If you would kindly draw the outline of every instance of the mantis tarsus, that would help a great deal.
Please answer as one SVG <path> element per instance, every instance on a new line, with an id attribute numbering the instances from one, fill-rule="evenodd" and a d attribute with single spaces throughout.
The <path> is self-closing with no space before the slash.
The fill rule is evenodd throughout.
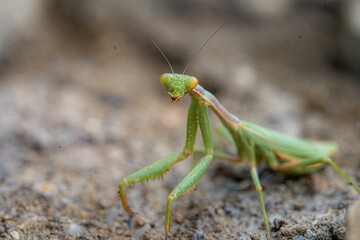
<path id="1" fill-rule="evenodd" d="M 131 174 L 122 180 L 119 185 L 119 192 L 124 208 L 129 214 L 133 214 L 127 203 L 123 188 L 132 184 L 160 177 L 175 164 L 187 158 L 190 154 L 201 153 L 205 155 L 199 161 L 174 189 L 168 196 L 167 201 L 165 220 L 165 240 L 169 235 L 171 226 L 172 208 L 172 201 L 176 199 L 197 184 L 205 172 L 214 157 L 236 162 L 242 161 L 245 156 L 249 165 L 252 179 L 259 196 L 267 234 L 267 239 L 270 239 L 270 231 L 266 213 L 262 191 L 256 165 L 263 159 L 269 167 L 273 170 L 291 174 L 306 174 L 314 172 L 327 162 L 360 194 L 360 189 L 334 162 L 330 157 L 338 150 L 335 142 L 310 141 L 277 132 L 240 119 L 228 112 L 213 95 L 198 84 L 197 78 L 184 74 L 193 59 L 207 43 L 225 23 L 207 40 L 191 59 L 182 74 L 175 74 L 169 60 L 150 36 L 145 33 L 150 39 L 166 60 L 170 67 L 172 72 L 163 74 L 160 79 L 173 101 L 177 101 L 183 96 L 187 94 L 191 97 L 191 103 L 188 111 L 186 139 L 185 146 L 182 152 L 175 152 L 168 155 L 142 169 Z M 233 157 L 226 153 L 214 150 L 213 137 L 208 112 L 208 108 L 212 109 L 223 124 L 219 131 L 237 148 L 237 156 Z M 204 144 L 204 148 L 194 148 L 194 144 L 198 125 L 199 125 Z"/>

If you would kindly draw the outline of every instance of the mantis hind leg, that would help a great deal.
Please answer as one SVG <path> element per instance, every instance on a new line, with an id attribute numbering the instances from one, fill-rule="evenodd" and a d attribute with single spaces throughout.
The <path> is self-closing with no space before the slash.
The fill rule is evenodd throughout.
<path id="1" fill-rule="evenodd" d="M 285 163 L 279 163 L 274 161 L 274 157 L 267 153 L 265 156 L 265 160 L 269 163 L 271 168 L 277 171 L 281 171 L 287 173 L 310 173 L 318 168 L 319 167 L 315 165 L 317 164 L 321 164 L 328 163 L 348 182 L 360 195 L 360 188 L 343 172 L 331 158 L 327 157 L 321 157 L 309 159 L 299 160 L 297 162 Z"/>
<path id="2" fill-rule="evenodd" d="M 266 212 L 263 195 L 262 192 L 262 187 L 259 178 L 256 166 L 256 159 L 255 146 L 254 142 L 250 142 L 246 141 L 245 144 L 245 153 L 249 162 L 250 170 L 252 179 L 256 189 L 258 192 L 262 211 L 264 219 L 266 232 L 267 234 L 267 239 L 269 240 L 270 238 L 270 230 L 267 218 Z"/>

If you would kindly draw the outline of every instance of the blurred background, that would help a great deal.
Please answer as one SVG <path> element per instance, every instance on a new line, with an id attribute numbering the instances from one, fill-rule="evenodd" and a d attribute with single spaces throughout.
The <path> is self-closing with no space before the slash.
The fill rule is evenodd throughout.
<path id="1" fill-rule="evenodd" d="M 192 167 L 190 161 L 184 161 L 164 176 L 164 180 L 127 188 L 128 199 L 137 216 L 131 217 L 123 210 L 117 195 L 117 186 L 122 178 L 173 151 L 182 151 L 185 139 L 186 117 L 189 100 L 185 97 L 178 103 L 173 103 L 159 81 L 160 74 L 170 71 L 169 66 L 147 37 L 129 19 L 139 24 L 158 44 L 170 60 L 176 72 L 181 73 L 191 57 L 221 24 L 228 22 L 197 56 L 186 74 L 197 76 L 200 84 L 215 94 L 228 110 L 242 119 L 304 138 L 337 141 L 340 147 L 336 160 L 349 176 L 360 184 L 360 170 L 360 2 L 356 0 L 231 0 L 223 1 L 207 0 L 141 1 L 49 0 L 1 1 L 0 11 L 0 237 L 10 239 L 162 239 L 166 199 L 167 195 Z M 172 239 L 260 239 L 259 235 L 265 238 L 264 224 L 257 193 L 253 186 L 246 163 L 230 164 L 214 160 L 195 192 L 174 203 Z M 312 176 L 292 177 L 272 172 L 263 163 L 259 168 L 273 238 L 278 239 L 346 239 L 346 208 L 358 196 L 329 165 Z M 211 118 L 214 127 L 219 122 L 212 113 Z M 230 146 L 227 151 L 235 153 Z"/>

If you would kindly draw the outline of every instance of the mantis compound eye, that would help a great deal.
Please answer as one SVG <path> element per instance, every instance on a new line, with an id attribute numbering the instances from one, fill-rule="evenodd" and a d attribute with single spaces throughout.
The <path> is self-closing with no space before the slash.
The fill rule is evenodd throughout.
<path id="1" fill-rule="evenodd" d="M 165 86 L 166 88 L 168 84 L 169 79 L 168 76 L 168 74 L 166 73 L 164 74 L 162 74 L 160 78 L 160 80 L 161 84 Z"/>
<path id="2" fill-rule="evenodd" d="M 185 87 L 187 91 L 189 91 L 196 87 L 198 83 L 198 82 L 197 78 L 193 77 L 190 77 L 185 83 Z"/>

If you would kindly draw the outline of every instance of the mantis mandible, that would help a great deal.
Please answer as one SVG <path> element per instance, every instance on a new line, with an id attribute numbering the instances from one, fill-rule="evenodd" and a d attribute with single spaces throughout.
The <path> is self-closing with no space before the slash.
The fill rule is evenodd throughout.
<path id="1" fill-rule="evenodd" d="M 201 47 L 191 59 L 182 74 L 176 74 L 167 58 L 155 42 L 139 25 L 135 23 L 150 39 L 166 60 L 172 72 L 161 75 L 160 81 L 170 95 L 173 101 L 177 101 L 186 94 L 191 97 L 191 103 L 188 111 L 186 137 L 184 149 L 180 152 L 171 153 L 146 167 L 129 175 L 119 183 L 119 193 L 125 211 L 131 214 L 135 214 L 129 208 L 124 191 L 124 187 L 151 179 L 159 178 L 175 164 L 186 159 L 190 154 L 200 153 L 204 155 L 192 169 L 171 192 L 168 196 L 165 217 L 165 239 L 168 239 L 171 227 L 172 209 L 172 202 L 196 185 L 205 172 L 214 157 L 240 163 L 246 157 L 250 169 L 252 180 L 258 192 L 268 240 L 270 237 L 270 230 L 265 208 L 264 199 L 257 169 L 257 165 L 262 159 L 272 170 L 290 174 L 310 174 L 328 162 L 360 195 L 360 189 L 335 163 L 330 157 L 337 151 L 337 144 L 333 142 L 317 141 L 310 141 L 281 133 L 240 119 L 233 115 L 208 91 L 199 85 L 196 77 L 185 75 L 186 70 L 194 58 L 206 44 L 226 23 L 219 27 Z M 208 111 L 209 107 L 222 122 L 222 126 L 218 131 L 231 143 L 237 148 L 237 156 L 231 156 L 227 153 L 214 150 L 212 131 Z M 204 147 L 200 148 L 194 148 L 195 139 L 198 125 L 202 136 Z"/>

